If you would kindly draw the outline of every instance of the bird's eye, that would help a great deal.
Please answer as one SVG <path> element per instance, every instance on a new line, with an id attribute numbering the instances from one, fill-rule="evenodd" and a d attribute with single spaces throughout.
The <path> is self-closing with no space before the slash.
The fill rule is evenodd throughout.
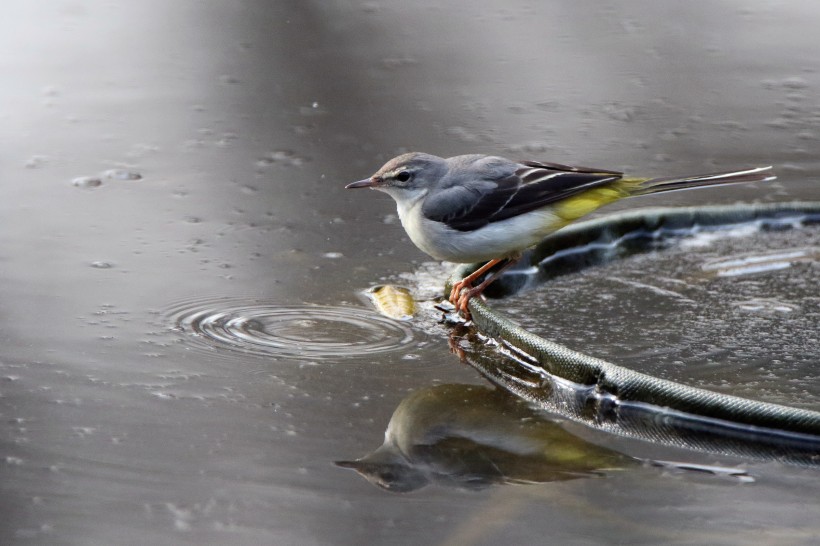
<path id="1" fill-rule="evenodd" d="M 411 175 L 408 171 L 400 171 L 397 175 L 396 173 L 395 179 L 400 182 L 406 182 L 410 179 Z"/>

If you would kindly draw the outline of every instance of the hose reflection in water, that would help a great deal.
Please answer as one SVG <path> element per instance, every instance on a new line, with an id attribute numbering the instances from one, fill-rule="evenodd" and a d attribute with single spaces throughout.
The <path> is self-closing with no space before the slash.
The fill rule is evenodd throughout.
<path id="1" fill-rule="evenodd" d="M 604 476 L 608 473 L 640 465 L 646 462 L 586 441 L 568 432 L 556 421 L 502 390 L 478 385 L 446 384 L 420 390 L 405 398 L 395 410 L 386 431 L 383 445 L 356 461 L 336 461 L 338 466 L 355 470 L 373 484 L 393 492 L 409 492 L 433 484 L 469 489 L 479 489 L 498 484 L 541 483 Z M 750 481 L 743 471 L 737 469 L 648 461 L 650 465 L 722 474 Z"/>
<path id="2" fill-rule="evenodd" d="M 469 342 L 459 344 L 455 333 L 451 345 L 461 358 L 494 384 L 518 398 L 546 411 L 615 435 L 649 441 L 661 445 L 701 452 L 742 458 L 746 460 L 777 460 L 784 463 L 811 467 L 820 465 L 820 436 L 751 425 L 674 410 L 668 407 L 623 399 L 599 384 L 586 385 L 572 382 L 550 374 L 537 361 L 513 346 L 488 340 L 468 330 Z M 722 470 L 682 465 L 687 469 Z"/>
<path id="3" fill-rule="evenodd" d="M 417 391 L 403 400 L 395 410 L 386 431 L 384 445 L 357 461 L 338 461 L 336 465 L 354 469 L 374 484 L 391 491 L 408 492 L 432 483 L 475 489 L 499 483 L 539 483 L 600 475 L 603 471 L 621 468 L 637 462 L 627 456 L 586 442 L 562 429 L 558 423 L 545 418 L 522 402 L 503 391 L 483 386 L 455 384 L 445 384 Z"/>

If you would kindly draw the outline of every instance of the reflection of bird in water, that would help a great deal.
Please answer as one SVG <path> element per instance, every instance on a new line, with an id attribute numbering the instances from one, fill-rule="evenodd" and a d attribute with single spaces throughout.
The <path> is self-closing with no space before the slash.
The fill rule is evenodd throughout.
<path id="1" fill-rule="evenodd" d="M 498 483 L 548 482 L 600 475 L 604 470 L 618 469 L 639 461 L 611 450 L 588 443 L 567 432 L 556 423 L 546 419 L 524 403 L 504 392 L 483 386 L 448 384 L 433 387 L 416 392 L 404 399 L 395 410 L 386 431 L 384 445 L 357 461 L 338 461 L 336 465 L 354 469 L 374 484 L 391 491 L 406 492 L 418 489 L 432 482 L 471 489 L 476 489 Z"/>
<path id="2" fill-rule="evenodd" d="M 383 445 L 371 453 L 355 461 L 336 461 L 337 466 L 353 469 L 375 485 L 393 492 L 410 492 L 432 483 L 468 489 L 478 489 L 495 484 L 538 483 L 602 476 L 607 472 L 645 464 L 673 469 L 696 471 L 733 477 L 746 481 L 752 480 L 740 469 L 654 461 L 643 461 L 588 442 L 568 432 L 558 424 L 506 392 L 476 385 L 446 384 L 417 391 L 403 400 L 395 410 L 387 428 Z"/>

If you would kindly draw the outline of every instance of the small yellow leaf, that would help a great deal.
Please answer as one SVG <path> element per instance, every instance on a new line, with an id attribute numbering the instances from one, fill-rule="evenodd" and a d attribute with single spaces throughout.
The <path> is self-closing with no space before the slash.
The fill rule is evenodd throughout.
<path id="1" fill-rule="evenodd" d="M 415 313 L 415 301 L 412 295 L 408 289 L 403 287 L 392 285 L 381 285 L 371 288 L 366 292 L 376 308 L 380 313 L 390 318 L 398 320 L 410 320 Z"/>

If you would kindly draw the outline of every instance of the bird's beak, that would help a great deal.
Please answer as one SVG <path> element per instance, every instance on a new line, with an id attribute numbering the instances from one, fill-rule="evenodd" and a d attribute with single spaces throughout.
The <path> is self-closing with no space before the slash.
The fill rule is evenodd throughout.
<path id="1" fill-rule="evenodd" d="M 365 188 L 372 188 L 378 185 L 380 179 L 376 177 L 372 177 L 370 178 L 354 182 L 346 185 L 345 187 L 346 189 Z"/>

